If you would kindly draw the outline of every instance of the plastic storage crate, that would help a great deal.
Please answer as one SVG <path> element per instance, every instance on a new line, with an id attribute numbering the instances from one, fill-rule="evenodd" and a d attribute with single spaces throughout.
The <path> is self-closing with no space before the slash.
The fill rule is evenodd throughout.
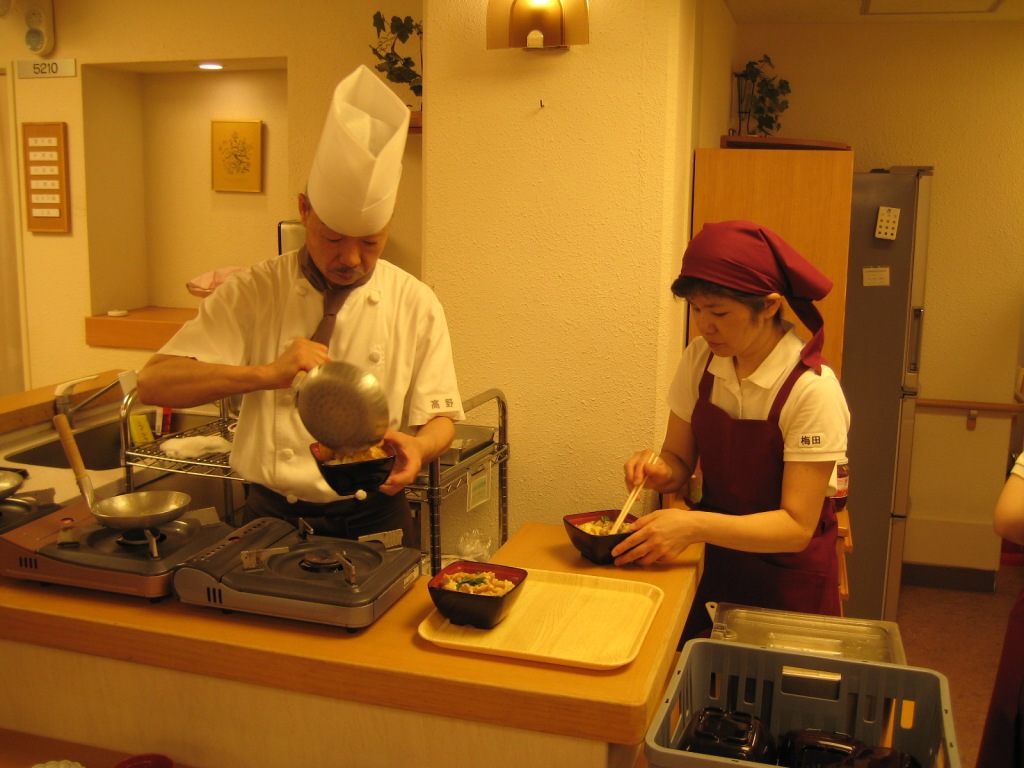
<path id="1" fill-rule="evenodd" d="M 776 740 L 790 730 L 815 729 L 847 733 L 869 745 L 887 746 L 913 755 L 923 768 L 961 768 L 954 732 L 947 679 L 939 673 L 920 668 L 748 646 L 739 643 L 700 639 L 687 642 L 646 738 L 645 752 L 650 768 L 691 768 L 741 764 L 738 760 L 682 751 L 678 747 L 686 724 L 692 714 L 709 705 L 758 717 Z"/>

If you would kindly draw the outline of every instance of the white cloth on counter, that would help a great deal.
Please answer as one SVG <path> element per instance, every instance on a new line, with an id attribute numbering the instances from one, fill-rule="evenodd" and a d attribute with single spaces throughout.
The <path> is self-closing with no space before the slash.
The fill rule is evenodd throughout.
<path id="1" fill-rule="evenodd" d="M 193 459 L 213 453 L 227 453 L 231 451 L 232 443 L 220 435 L 211 436 L 203 436 L 172 438 L 165 440 L 160 446 L 161 450 L 168 456 L 179 459 Z"/>

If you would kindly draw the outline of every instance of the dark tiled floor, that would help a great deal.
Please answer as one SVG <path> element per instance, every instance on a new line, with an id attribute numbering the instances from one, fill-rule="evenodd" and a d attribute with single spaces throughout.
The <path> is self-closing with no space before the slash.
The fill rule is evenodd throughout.
<path id="1" fill-rule="evenodd" d="M 1008 613 L 1017 595 L 1024 587 L 1024 565 L 1004 565 L 999 571 L 995 593 L 966 592 L 904 585 L 901 590 L 898 621 L 908 664 L 941 672 L 948 680 L 959 754 L 962 768 L 973 768 L 1003 641 Z"/>

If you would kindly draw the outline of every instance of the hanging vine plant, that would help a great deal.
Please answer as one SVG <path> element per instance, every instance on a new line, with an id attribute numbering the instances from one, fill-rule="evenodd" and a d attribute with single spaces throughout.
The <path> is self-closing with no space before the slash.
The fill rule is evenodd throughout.
<path id="1" fill-rule="evenodd" d="M 411 57 L 402 55 L 397 49 L 399 43 L 406 44 L 414 35 L 418 38 L 420 62 L 422 59 L 422 41 L 423 29 L 422 22 L 415 21 L 409 16 L 404 17 L 392 16 L 389 23 L 381 11 L 374 13 L 373 25 L 377 32 L 377 42 L 369 47 L 379 62 L 375 65 L 376 70 L 385 74 L 390 82 L 407 85 L 418 99 L 422 97 L 422 76 L 417 70 L 417 61 Z"/>
<path id="2" fill-rule="evenodd" d="M 738 133 L 742 135 L 755 135 L 767 136 L 780 128 L 779 115 L 788 108 L 789 102 L 785 97 L 791 93 L 789 81 L 767 73 L 774 68 L 769 56 L 765 54 L 760 60 L 750 60 L 741 72 L 735 72 L 737 91 Z"/>

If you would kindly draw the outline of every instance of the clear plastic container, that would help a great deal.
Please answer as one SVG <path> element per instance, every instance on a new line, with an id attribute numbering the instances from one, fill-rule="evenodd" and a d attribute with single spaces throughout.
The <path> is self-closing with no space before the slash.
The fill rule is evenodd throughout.
<path id="1" fill-rule="evenodd" d="M 800 613 L 743 606 L 720 602 L 715 609 L 711 638 L 755 646 L 844 658 L 906 665 L 906 658 L 898 626 L 895 622 L 878 621 Z"/>

